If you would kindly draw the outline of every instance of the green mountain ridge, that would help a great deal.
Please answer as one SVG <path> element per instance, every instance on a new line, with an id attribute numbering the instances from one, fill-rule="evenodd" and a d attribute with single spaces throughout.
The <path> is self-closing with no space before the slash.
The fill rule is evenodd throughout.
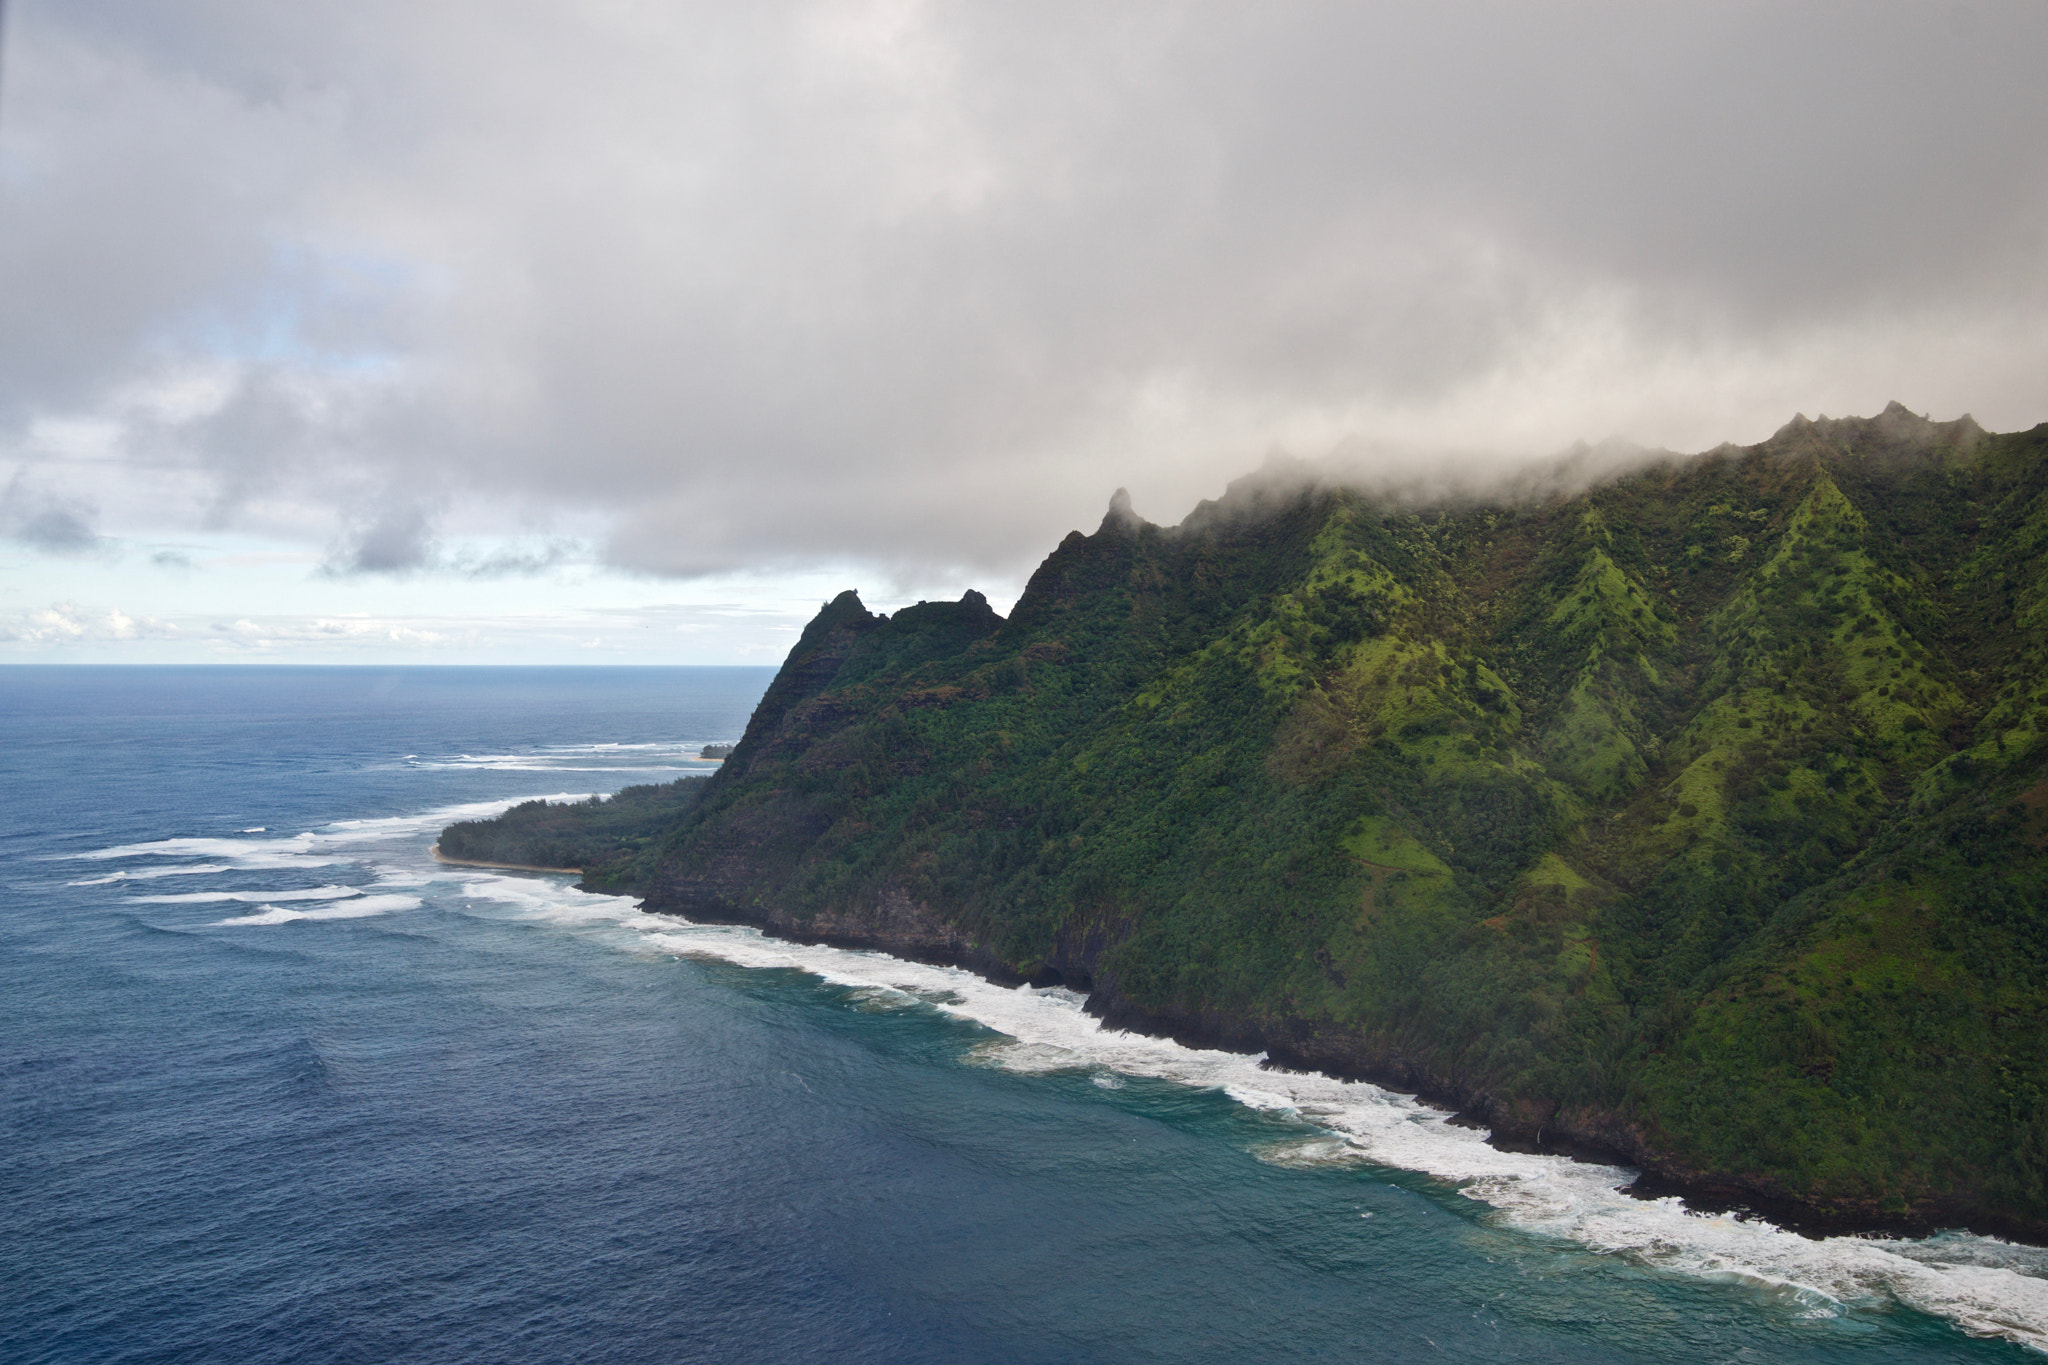
<path id="1" fill-rule="evenodd" d="M 876 617 L 846 592 L 809 624 L 723 769 L 643 841 L 585 863 L 587 886 L 642 895 L 649 908 L 960 963 L 995 976 L 1073 984 L 1107 1020 L 1407 1088 L 1461 1108 L 1504 1140 L 1615 1153 L 1663 1188 L 1777 1208 L 1822 1225 L 1910 1228 L 1952 1224 L 2048 1238 L 2048 541 L 2048 428 L 1991 436 L 1969 419 L 1934 424 L 1894 404 L 1876 418 L 1792 422 L 1763 444 L 1666 459 L 1578 492 L 1415 505 L 1303 478 L 1245 479 L 1171 529 L 1142 522 L 1120 496 L 1094 535 L 1070 534 L 1039 569 L 1006 621 L 977 594 Z"/>

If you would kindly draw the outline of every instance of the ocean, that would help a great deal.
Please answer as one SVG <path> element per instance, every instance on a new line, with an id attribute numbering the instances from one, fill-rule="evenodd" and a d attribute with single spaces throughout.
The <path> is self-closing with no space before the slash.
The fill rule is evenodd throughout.
<path id="1" fill-rule="evenodd" d="M 1495 1150 L 1407 1097 L 1097 1028 L 1071 991 L 1001 988 L 957 971 L 681 922 L 573 890 L 572 877 L 438 866 L 427 851 L 441 826 L 537 796 L 579 796 L 704 770 L 702 744 L 736 739 L 772 672 L 762 668 L 5 668 L 0 686 L 0 1362 L 508 1362 L 2035 1361 L 2048 1346 L 2048 1252 L 1955 1232 L 1920 1241 L 1821 1239 L 1618 1194 L 1627 1171 Z"/>

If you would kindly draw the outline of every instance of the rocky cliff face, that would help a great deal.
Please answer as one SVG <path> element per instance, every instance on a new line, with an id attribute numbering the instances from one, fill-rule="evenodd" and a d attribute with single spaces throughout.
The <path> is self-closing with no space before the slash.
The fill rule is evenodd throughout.
<path id="1" fill-rule="evenodd" d="M 1171 529 L 1143 523 L 1121 502 L 1093 535 L 1071 534 L 1043 564 L 1006 622 L 978 594 L 877 617 L 844 593 L 807 628 L 730 761 L 631 880 L 651 907 L 966 964 L 995 976 L 1071 982 L 1111 1019 L 1419 1089 L 1470 1110 L 1508 1140 L 1586 1143 L 1694 1188 L 1867 1225 L 1967 1221 L 2040 1237 L 2048 1227 L 2048 428 L 1990 437 L 1969 421 L 1932 424 L 1895 405 L 1877 418 L 1793 423 L 1759 446 L 1670 459 L 1573 496 L 1412 507 L 1310 482 L 1244 482 Z"/>

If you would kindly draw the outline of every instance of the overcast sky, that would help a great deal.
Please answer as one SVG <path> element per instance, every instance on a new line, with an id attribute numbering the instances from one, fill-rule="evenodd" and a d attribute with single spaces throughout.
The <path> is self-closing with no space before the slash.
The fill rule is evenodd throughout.
<path id="1" fill-rule="evenodd" d="M 849 585 L 880 607 L 980 586 L 1004 609 L 1038 559 L 1127 485 L 1142 515 L 1170 522 L 1276 452 L 1401 469 L 1506 464 L 1609 437 L 1683 450 L 1761 439 L 1794 413 L 1875 413 L 1887 400 L 2004 431 L 2048 419 L 2048 5 L 1951 3 L 1732 4 L 828 3 L 459 0 L 11 0 L 0 57 L 0 659 L 776 662 L 817 602 Z"/>

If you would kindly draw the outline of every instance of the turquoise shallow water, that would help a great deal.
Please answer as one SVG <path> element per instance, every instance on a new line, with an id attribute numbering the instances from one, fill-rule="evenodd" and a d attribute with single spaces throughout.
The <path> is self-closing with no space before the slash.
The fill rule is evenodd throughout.
<path id="1" fill-rule="evenodd" d="M 1894 1361 L 2031 1359 L 2048 1323 L 2048 1258 L 1963 1235 L 1924 1243 L 1818 1242 L 1614 1195 L 1624 1173 L 1496 1152 L 1400 1097 L 1097 1030 L 1068 993 L 1002 990 L 956 972 L 657 919 L 552 878 L 436 867 L 425 848 L 446 820 L 537 795 L 590 793 L 697 769 L 696 747 L 738 735 L 767 670 L 0 669 L 0 1361 L 1239 1361 L 1243 1360 Z"/>

